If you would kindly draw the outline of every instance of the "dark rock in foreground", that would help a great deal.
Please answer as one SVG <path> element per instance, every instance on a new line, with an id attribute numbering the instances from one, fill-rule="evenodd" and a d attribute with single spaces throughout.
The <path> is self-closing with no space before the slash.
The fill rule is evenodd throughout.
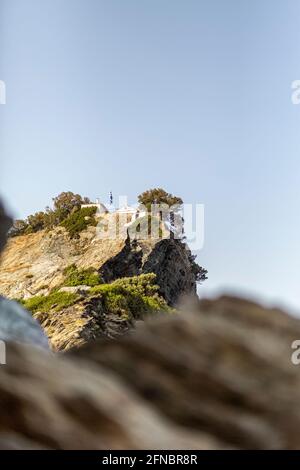
<path id="1" fill-rule="evenodd" d="M 186 307 L 183 313 L 176 315 L 166 315 L 141 324 L 138 329 L 129 335 L 113 341 L 99 341 L 62 355 L 50 355 L 26 346 L 8 345 L 7 366 L 0 366 L 0 447 L 5 448 L 68 448 L 84 449 L 177 448 L 300 449 L 300 439 L 298 431 L 300 424 L 300 370 L 291 363 L 291 343 L 300 337 L 300 322 L 278 310 L 269 310 L 244 300 L 225 297 L 215 301 L 203 301 L 196 307 Z"/>

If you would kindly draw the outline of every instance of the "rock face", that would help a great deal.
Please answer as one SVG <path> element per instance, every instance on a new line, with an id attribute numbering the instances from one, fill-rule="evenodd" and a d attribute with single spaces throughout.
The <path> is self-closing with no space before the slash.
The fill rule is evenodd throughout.
<path id="1" fill-rule="evenodd" d="M 147 448 L 158 449 L 182 448 L 213 449 L 233 448 L 242 449 L 300 449 L 300 404 L 299 400 L 300 380 L 299 368 L 291 364 L 291 343 L 300 337 L 300 322 L 278 310 L 268 310 L 256 304 L 239 299 L 224 297 L 214 301 L 203 301 L 195 307 L 185 307 L 181 314 L 160 317 L 144 323 L 129 335 L 114 341 L 97 341 L 63 355 L 52 355 L 38 352 L 30 347 L 12 344 L 7 347 L 7 365 L 0 368 L 0 401 L 2 405 L 0 419 L 0 448 L 117 449 Z"/>
<path id="2" fill-rule="evenodd" d="M 1 260 L 0 271 L 0 294 L 9 298 L 29 298 L 36 295 L 47 294 L 50 290 L 59 286 L 63 280 L 63 270 L 71 264 L 75 264 L 80 268 L 99 267 L 112 256 L 116 255 L 122 248 L 124 244 L 121 240 L 96 240 L 96 228 L 92 227 L 82 233 L 80 239 L 71 240 L 64 228 L 57 228 L 51 231 L 42 231 L 32 234 L 17 237 L 9 239 Z"/>
<path id="3" fill-rule="evenodd" d="M 174 305 L 182 294 L 196 294 L 196 278 L 201 269 L 194 261 L 189 250 L 185 244 L 179 241 L 167 239 L 155 243 L 150 241 L 133 242 L 120 240 L 105 240 L 97 239 L 96 227 L 89 227 L 86 231 L 82 232 L 79 239 L 71 240 L 63 228 L 57 228 L 49 232 L 43 231 L 37 233 L 10 239 L 3 255 L 0 267 L 0 294 L 10 298 L 29 298 L 36 295 L 45 295 L 52 289 L 58 287 L 63 280 L 63 269 L 72 264 L 76 264 L 78 268 L 96 268 L 101 274 L 105 282 L 109 282 L 120 277 L 152 272 L 157 273 L 157 282 L 160 287 L 161 293 L 170 305 Z"/>
<path id="4" fill-rule="evenodd" d="M 99 271 L 105 283 L 110 282 L 118 278 L 150 273 L 156 274 L 156 282 L 160 287 L 160 293 L 165 299 L 169 305 L 175 306 L 182 295 L 196 295 L 196 283 L 197 275 L 201 268 L 194 261 L 190 251 L 186 245 L 179 240 L 167 239 L 162 240 L 151 246 L 151 251 L 145 243 L 136 241 L 131 243 L 128 238 L 124 247 L 118 254 L 105 262 Z"/>
<path id="5" fill-rule="evenodd" d="M 65 278 L 64 269 L 74 263 L 78 268 L 93 268 L 98 271 L 105 284 L 120 278 L 150 273 L 155 273 L 160 295 L 165 298 L 169 305 L 174 306 L 183 294 L 196 295 L 196 279 L 201 268 L 195 263 L 190 251 L 184 243 L 169 238 L 158 242 L 121 240 L 102 240 L 97 237 L 96 227 L 89 227 L 87 231 L 82 232 L 79 239 L 70 239 L 64 228 L 57 228 L 51 231 L 45 231 L 9 239 L 0 267 L 0 293 L 11 299 L 27 299 L 34 296 L 47 295 L 55 288 L 59 288 L 61 292 L 74 294 L 78 297 L 72 306 L 59 309 L 54 308 L 46 314 L 41 310 L 34 314 L 34 318 L 40 323 L 49 338 L 52 349 L 56 351 L 72 348 L 101 337 L 114 338 L 125 333 L 135 325 L 135 318 L 109 312 L 99 294 L 88 298 L 89 286 L 61 287 Z"/>
<path id="6" fill-rule="evenodd" d="M 125 318 L 112 312 L 106 310 L 103 300 L 98 294 L 88 299 L 81 297 L 76 304 L 69 307 L 47 313 L 39 312 L 32 315 L 40 324 L 46 333 L 53 351 L 62 351 L 81 346 L 96 339 L 103 338 L 114 339 L 126 333 L 135 326 L 136 321 L 131 317 Z"/>
<path id="7" fill-rule="evenodd" d="M 0 297 L 0 339 L 6 341 L 15 341 L 29 344 L 33 344 L 42 348 L 49 349 L 48 340 L 37 321 L 17 303 L 15 302 L 8 301 Z M 4 246 L 6 241 L 6 234 L 11 224 L 11 220 L 5 213 L 3 208 L 0 202 L 0 253 Z"/>
<path id="8" fill-rule="evenodd" d="M 299 401 L 300 379 L 299 369 L 291 363 L 291 343 L 300 336 L 300 322 L 276 310 L 267 310 L 253 303 L 237 299 L 225 297 L 215 301 L 202 301 L 194 313 L 185 312 L 172 319 L 162 317 L 140 328 L 138 332 L 118 342 L 105 343 L 100 348 L 98 344 L 91 344 L 74 353 L 74 357 L 79 355 L 113 371 L 149 403 L 178 425 L 194 431 L 207 433 L 227 446 L 242 448 L 300 448 L 300 438 L 297 430 L 300 423 L 300 405 Z"/>

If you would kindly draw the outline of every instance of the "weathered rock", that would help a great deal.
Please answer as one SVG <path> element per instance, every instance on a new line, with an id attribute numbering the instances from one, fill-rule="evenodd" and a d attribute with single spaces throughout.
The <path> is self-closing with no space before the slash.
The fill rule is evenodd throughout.
<path id="1" fill-rule="evenodd" d="M 132 334 L 115 341 L 98 341 L 63 355 L 50 355 L 27 346 L 10 344 L 7 350 L 7 365 L 0 368 L 0 448 L 115 449 L 183 449 L 221 449 L 225 448 L 249 449 L 300 449 L 300 404 L 299 400 L 300 380 L 299 368 L 291 364 L 291 343 L 300 337 L 300 321 L 277 310 L 269 310 L 250 302 L 239 299 L 224 297 L 214 301 L 203 301 L 196 307 L 186 307 L 181 314 L 159 317 L 143 324 Z"/>
<path id="2" fill-rule="evenodd" d="M 158 242 L 146 241 L 112 240 L 98 239 L 96 227 L 89 227 L 86 231 L 82 232 L 79 239 L 70 239 L 67 233 L 63 228 L 59 227 L 51 231 L 45 231 L 9 239 L 7 247 L 3 255 L 0 267 L 0 293 L 8 298 L 25 299 L 37 295 L 49 293 L 51 289 L 59 287 L 64 279 L 64 269 L 72 264 L 76 264 L 78 268 L 94 268 L 99 271 L 105 281 L 109 282 L 120 277 L 152 272 L 157 273 L 157 282 L 160 287 L 161 293 L 170 305 L 174 305 L 182 294 L 196 294 L 196 281 L 201 270 L 194 261 L 189 250 L 185 244 L 176 240 L 166 239 Z"/>
<path id="3" fill-rule="evenodd" d="M 33 319 L 31 315 L 22 308 L 18 303 L 14 302 L 8 301 L 0 297 L 0 339 L 6 341 L 14 341 L 31 344 L 48 349 L 48 341 L 43 331 L 37 321 Z M 11 224 L 11 220 L 5 213 L 3 208 L 0 202 L 0 253 L 5 244 L 7 232 Z"/>
<path id="4" fill-rule="evenodd" d="M 75 305 L 55 311 L 55 309 L 47 313 L 42 312 L 38 312 L 32 315 L 39 323 L 47 334 L 51 347 L 55 351 L 61 351 L 80 346 L 100 338 L 105 338 L 114 339 L 126 333 L 135 326 L 135 320 L 131 317 L 123 317 L 108 311 L 105 307 L 103 300 L 99 294 L 88 299 L 82 298 Z"/>
<path id="5" fill-rule="evenodd" d="M 81 285 L 79 286 L 61 287 L 59 290 L 59 292 L 63 292 L 75 294 L 85 295 L 91 288 L 90 286 Z"/>
<path id="6" fill-rule="evenodd" d="M 179 240 L 169 239 L 164 239 L 150 246 L 142 241 L 136 241 L 130 242 L 128 238 L 122 250 L 115 256 L 105 262 L 99 271 L 101 276 L 105 282 L 110 282 L 118 278 L 150 273 L 156 274 L 156 281 L 160 288 L 159 292 L 166 300 L 169 305 L 175 306 L 182 295 L 196 295 L 196 283 L 199 272 L 202 270 L 193 260 L 191 253 L 186 244 Z"/>
<path id="7" fill-rule="evenodd" d="M 178 240 L 166 240 L 159 241 L 146 259 L 142 269 L 142 273 L 149 273 L 153 272 L 156 276 L 156 281 L 160 288 L 160 294 L 165 298 L 169 305 L 176 306 L 181 297 L 187 295 L 192 296 L 196 296 L 197 282 L 199 276 L 204 270 L 195 263 L 192 255 L 187 245 Z"/>
<path id="8" fill-rule="evenodd" d="M 269 310 L 248 301 L 225 297 L 215 301 L 202 301 L 193 313 L 185 312 L 172 318 L 162 317 L 143 325 L 133 334 L 118 341 L 90 344 L 72 353 L 74 358 L 82 357 L 115 372 L 130 387 L 173 422 L 195 432 L 204 432 L 219 440 L 225 446 L 262 449 L 267 448 L 300 448 L 300 438 L 298 430 L 300 423 L 300 371 L 291 362 L 291 344 L 296 339 L 300 339 L 300 322 L 278 310 Z"/>
<path id="9" fill-rule="evenodd" d="M 0 368 L 0 401 L 1 405 L 0 424 L 0 449 L 125 449 L 163 449 L 174 448 L 183 449 L 214 448 L 220 445 L 217 441 L 204 433 L 189 432 L 166 419 L 139 397 L 114 374 L 98 366 L 96 367 L 83 360 L 75 361 L 62 357 L 50 355 L 25 346 L 10 344 L 7 351 L 7 365 Z"/>

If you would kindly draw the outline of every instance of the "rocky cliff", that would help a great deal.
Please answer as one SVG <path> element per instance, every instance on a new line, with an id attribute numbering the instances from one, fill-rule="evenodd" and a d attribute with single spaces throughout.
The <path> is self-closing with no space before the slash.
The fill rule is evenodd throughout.
<path id="1" fill-rule="evenodd" d="M 203 301 L 195 307 L 185 307 L 181 314 L 156 318 L 143 323 L 131 334 L 114 341 L 98 341 L 62 355 L 50 355 L 25 346 L 12 344 L 7 347 L 7 365 L 0 368 L 0 448 L 102 449 L 299 449 L 300 406 L 299 401 L 300 378 L 299 369 L 291 363 L 291 343 L 300 336 L 300 322 L 277 310 L 268 310 L 258 305 L 243 300 L 225 297 L 215 301 Z"/>
<path id="2" fill-rule="evenodd" d="M 126 332 L 149 310 L 153 312 L 165 309 L 163 301 L 171 307 L 175 306 L 183 294 L 196 295 L 196 283 L 203 270 L 195 262 L 187 245 L 180 241 L 166 238 L 156 242 L 149 241 L 111 240 L 102 240 L 98 238 L 96 228 L 91 227 L 81 232 L 79 237 L 75 239 L 70 238 L 64 228 L 60 227 L 50 231 L 43 230 L 36 233 L 10 238 L 3 255 L 0 267 L 0 294 L 12 299 L 25 300 L 25 306 L 33 312 L 33 317 L 39 321 L 47 335 L 54 350 L 63 350 L 78 346 L 101 337 L 114 338 Z M 71 284 L 72 288 L 65 282 L 66 268 L 74 266 L 79 270 L 95 270 L 102 284 L 112 284 L 112 292 L 91 289 L 85 285 Z M 136 287 L 135 298 L 126 299 L 126 291 L 133 288 L 133 284 L 123 285 L 113 284 L 117 279 L 128 278 L 146 276 L 145 282 Z M 147 283 L 153 284 L 154 279 L 158 289 L 157 294 L 153 287 L 145 287 Z M 153 299 L 148 296 L 147 290 L 152 289 Z M 153 273 L 155 278 L 146 278 Z M 138 308 L 133 307 L 138 303 Z"/>
<path id="3" fill-rule="evenodd" d="M 112 240 L 105 240 L 97 239 L 96 227 L 90 227 L 81 233 L 79 239 L 70 239 L 66 231 L 62 228 L 21 236 L 9 239 L 1 260 L 0 271 L 0 294 L 9 298 L 24 299 L 39 295 L 46 295 L 53 289 L 61 285 L 64 276 L 63 272 L 66 267 L 74 264 L 79 268 L 93 268 L 99 272 L 104 282 L 110 282 L 115 279 L 152 272 L 156 274 L 160 292 L 169 305 L 175 305 L 182 294 L 196 294 L 196 281 L 201 269 L 195 262 L 187 245 L 178 240 L 166 239 L 155 242 L 148 241 Z"/>
<path id="4" fill-rule="evenodd" d="M 33 344 L 41 348 L 49 350 L 48 338 L 47 338 L 38 321 L 37 321 L 17 303 L 9 301 L 0 296 L 0 341 L 18 341 L 27 344 Z M 13 222 L 5 212 L 0 201 L 0 254 L 6 242 L 6 233 Z"/>
<path id="5" fill-rule="evenodd" d="M 97 314 L 106 314 L 100 295 L 91 296 L 80 286 L 79 299 L 70 312 L 56 312 L 55 321 L 60 317 L 61 341 L 65 333 L 64 322 L 72 318 L 73 332 L 72 341 L 78 334 L 78 344 L 88 343 L 58 356 L 35 346 L 44 346 L 44 337 L 37 323 L 15 302 L 0 300 L 0 339 L 6 339 L 6 366 L 0 366 L 0 449 L 292 449 L 300 449 L 299 429 L 300 421 L 299 389 L 300 383 L 298 369 L 291 359 L 294 352 L 299 360 L 299 353 L 291 347 L 300 337 L 300 321 L 281 311 L 264 307 L 238 298 L 223 297 L 214 301 L 195 301 L 175 314 L 149 317 L 129 334 L 111 341 L 84 336 L 85 326 L 94 320 L 101 325 Z M 47 279 L 54 286 L 60 286 L 55 276 L 63 278 L 63 267 L 70 262 L 69 255 L 84 267 L 84 258 L 93 261 L 111 288 L 121 289 L 118 283 L 134 281 L 114 281 L 115 277 L 142 273 L 155 270 L 157 257 L 168 272 L 173 257 L 177 258 L 181 270 L 185 267 L 190 275 L 196 269 L 186 248 L 172 241 L 154 247 L 128 243 L 111 246 L 111 253 L 101 253 L 84 240 L 93 241 L 93 233 L 89 231 L 73 244 L 66 241 L 64 233 L 43 233 L 11 240 L 4 257 L 4 267 L 1 275 L 8 293 L 22 295 L 22 287 L 36 293 L 50 289 L 39 284 Z M 138 277 L 140 284 L 128 286 L 141 289 L 142 299 L 146 299 L 149 285 L 142 280 L 145 275 Z M 160 289 L 167 296 L 172 294 L 174 286 L 172 282 L 166 287 L 161 276 Z M 24 284 L 9 287 L 9 266 L 14 280 Z M 0 222 L 7 226 L 9 222 L 0 210 Z M 49 323 L 48 330 L 59 325 Z M 52 269 L 51 274 L 43 271 L 48 267 Z M 0 245 L 4 240 L 0 229 Z M 33 343 L 29 347 L 19 342 Z M 74 308 L 78 310 L 79 316 L 74 315 Z M 186 285 L 195 288 L 188 280 Z M 81 311 L 82 303 L 87 310 Z"/>

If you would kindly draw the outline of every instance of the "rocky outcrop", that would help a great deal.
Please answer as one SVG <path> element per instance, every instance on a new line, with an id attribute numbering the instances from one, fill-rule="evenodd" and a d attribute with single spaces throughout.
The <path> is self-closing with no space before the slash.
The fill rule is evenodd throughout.
<path id="1" fill-rule="evenodd" d="M 143 273 L 152 273 L 156 274 L 156 281 L 160 288 L 160 294 L 165 298 L 169 305 L 176 306 L 182 296 L 196 296 L 197 282 L 206 271 L 195 263 L 194 259 L 187 245 L 178 240 L 162 240 L 157 244 L 149 255 L 144 264 L 142 270 Z"/>
<path id="2" fill-rule="evenodd" d="M 160 287 L 160 292 L 170 305 L 175 305 L 182 294 L 196 294 L 196 282 L 202 270 L 195 262 L 187 246 L 179 240 L 165 239 L 157 242 L 147 241 L 114 240 L 98 239 L 96 227 L 90 227 L 79 235 L 79 239 L 70 239 L 65 229 L 60 227 L 50 231 L 41 231 L 37 233 L 11 238 L 3 255 L 0 267 L 0 294 L 10 298 L 19 299 L 29 298 L 36 295 L 46 295 L 53 289 L 61 285 L 64 278 L 63 272 L 66 267 L 74 264 L 79 268 L 94 268 L 100 272 L 105 283 L 121 277 L 153 272 L 157 275 L 157 282 Z"/>
<path id="3" fill-rule="evenodd" d="M 97 240 L 95 227 L 91 227 L 82 233 L 79 239 L 70 239 L 65 229 L 59 227 L 50 231 L 42 231 L 27 235 L 10 238 L 2 256 L 0 267 L 0 294 L 9 298 L 24 299 L 37 295 L 45 295 L 52 289 L 60 286 L 64 278 L 63 272 L 66 267 L 74 263 L 80 268 L 99 267 L 112 256 L 116 255 L 124 245 L 123 240 Z"/>
<path id="4" fill-rule="evenodd" d="M 5 341 L 15 341 L 29 344 L 33 344 L 42 348 L 49 349 L 48 340 L 46 336 L 37 321 L 17 303 L 6 300 L 0 296 L 0 340 Z M 6 234 L 11 224 L 11 219 L 6 214 L 0 202 L 0 253 L 6 242 Z"/>
<path id="5" fill-rule="evenodd" d="M 96 295 L 89 298 L 84 297 L 80 297 L 74 305 L 56 311 L 55 309 L 47 313 L 41 312 L 34 313 L 33 316 L 39 323 L 47 335 L 53 351 L 61 351 L 79 347 L 100 338 L 114 339 L 126 333 L 131 329 L 135 327 L 136 321 L 132 316 L 122 316 L 106 309 L 101 295 Z"/>
<path id="6" fill-rule="evenodd" d="M 129 237 L 122 250 L 115 256 L 106 261 L 99 270 L 104 282 L 110 282 L 115 279 L 143 274 L 152 273 L 156 274 L 156 282 L 160 288 L 159 292 L 166 300 L 169 305 L 175 306 L 182 295 L 196 295 L 196 284 L 197 278 L 202 269 L 195 263 L 190 251 L 187 246 L 179 240 L 169 239 L 164 239 L 152 245 L 150 250 L 149 246 L 141 241 L 136 241 L 130 242 Z"/>
<path id="7" fill-rule="evenodd" d="M 203 301 L 192 307 L 186 306 L 180 314 L 160 317 L 143 323 L 129 335 L 114 341 L 97 341 L 63 355 L 49 355 L 21 345 L 8 345 L 6 367 L 0 367 L 0 401 L 2 405 L 0 419 L 0 448 L 117 449 L 168 449 L 172 448 L 223 449 L 299 449 L 300 404 L 299 399 L 300 379 L 299 368 L 291 363 L 291 343 L 300 337 L 300 321 L 278 310 L 265 309 L 259 305 L 240 299 L 224 297 L 214 301 Z"/>

